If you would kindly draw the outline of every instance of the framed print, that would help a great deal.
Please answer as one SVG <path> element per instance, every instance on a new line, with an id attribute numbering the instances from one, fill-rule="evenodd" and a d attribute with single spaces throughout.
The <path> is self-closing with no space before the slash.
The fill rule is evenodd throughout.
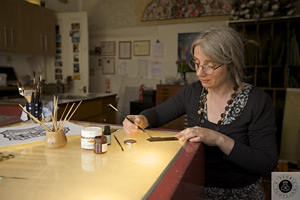
<path id="1" fill-rule="evenodd" d="M 181 61 L 179 60 L 186 62 L 192 58 L 192 55 L 190 51 L 192 43 L 195 39 L 196 37 L 200 35 L 200 32 L 193 32 L 189 33 L 178 33 L 178 42 L 177 57 L 177 61 Z M 193 70 L 188 67 L 188 71 L 186 72 L 193 72 Z"/>
<path id="2" fill-rule="evenodd" d="M 149 56 L 150 54 L 150 40 L 144 40 L 142 41 L 134 41 L 134 55 L 137 56 Z"/>
<path id="3" fill-rule="evenodd" d="M 102 58 L 102 73 L 105 74 L 115 74 L 115 61 L 113 57 L 105 57 L 107 58 Z"/>
<path id="4" fill-rule="evenodd" d="M 115 41 L 111 41 L 107 42 L 101 42 L 101 55 L 104 56 L 115 56 Z"/>
<path id="5" fill-rule="evenodd" d="M 119 59 L 131 59 L 131 41 L 120 41 L 119 44 Z"/>

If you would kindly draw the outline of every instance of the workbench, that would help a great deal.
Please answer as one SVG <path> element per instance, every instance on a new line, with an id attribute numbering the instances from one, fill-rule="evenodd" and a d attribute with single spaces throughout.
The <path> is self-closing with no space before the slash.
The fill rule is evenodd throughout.
<path id="1" fill-rule="evenodd" d="M 199 143 L 191 143 L 187 141 L 175 141 L 149 142 L 147 134 L 141 133 L 136 135 L 128 136 L 120 126 L 110 125 L 116 131 L 112 133 L 111 142 L 106 153 L 102 154 L 95 154 L 93 150 L 81 149 L 81 139 L 80 133 L 72 135 L 67 135 L 68 142 L 66 146 L 58 149 L 47 149 L 44 145 L 44 141 L 38 141 L 24 144 L 0 147 L 0 152 L 9 155 L 13 157 L 0 162 L 0 199 L 11 200 L 20 199 L 25 200 L 30 199 L 56 200 L 61 199 L 66 200 L 70 199 L 74 200 L 79 199 L 89 200 L 100 199 L 156 199 L 185 199 L 195 198 L 200 199 L 203 197 L 204 175 L 204 152 L 203 145 Z M 174 136 L 176 132 L 157 129 L 145 130 L 153 136 L 167 137 Z M 75 121 L 71 123 L 84 127 L 97 126 L 103 127 L 108 124 L 92 124 Z M 130 145 L 123 143 L 127 139 L 134 139 L 138 143 Z M 113 135 L 117 137 L 124 150 L 119 146 Z M 17 127 L 25 123 L 12 125 L 12 127 Z"/>

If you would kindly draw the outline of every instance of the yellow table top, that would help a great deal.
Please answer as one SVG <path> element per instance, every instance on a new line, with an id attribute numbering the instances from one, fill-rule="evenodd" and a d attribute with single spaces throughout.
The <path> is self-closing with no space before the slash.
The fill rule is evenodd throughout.
<path id="1" fill-rule="evenodd" d="M 132 137 L 130 137 L 138 142 L 133 145 L 127 145 L 122 142 L 129 137 L 121 129 L 111 135 L 115 134 L 125 150 L 123 152 L 113 136 L 111 139 L 111 145 L 108 146 L 108 151 L 104 154 L 96 154 L 91 150 L 86 150 L 81 148 L 80 134 L 76 135 L 68 136 L 68 142 L 65 147 L 58 149 L 47 149 L 42 142 L 36 142 L 31 144 L 0 148 L 0 152 L 8 152 L 18 155 L 14 158 L 0 162 L 0 199 L 10 200 L 11 199 L 20 199 L 24 200 L 41 199 L 45 200 L 70 199 L 74 200 L 79 199 L 89 200 L 100 199 L 141 199 L 146 198 L 168 168 L 182 150 L 186 142 L 177 141 L 153 142 L 147 141 L 148 136 L 142 133 Z M 173 136 L 176 133 L 149 130 L 146 131 L 154 136 Z"/>

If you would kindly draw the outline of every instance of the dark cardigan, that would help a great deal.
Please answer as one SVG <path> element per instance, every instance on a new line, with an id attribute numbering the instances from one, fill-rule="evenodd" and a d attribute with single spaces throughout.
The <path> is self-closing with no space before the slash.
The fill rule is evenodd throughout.
<path id="1" fill-rule="evenodd" d="M 253 183 L 258 180 L 261 176 L 270 176 L 277 163 L 276 128 L 272 102 L 269 96 L 264 91 L 254 86 L 249 94 L 248 101 L 241 115 L 236 120 L 229 124 L 220 126 L 220 132 L 230 137 L 235 140 L 235 144 L 229 156 L 227 156 L 217 147 L 205 146 L 206 158 L 206 169 L 205 185 L 208 187 L 233 188 L 242 187 Z M 199 109 L 199 101 L 202 88 L 200 80 L 186 87 L 171 98 L 156 107 L 140 112 L 147 117 L 150 127 L 158 127 L 187 113 L 189 127 L 200 126 L 211 129 L 215 129 L 216 124 L 207 121 L 203 124 L 199 124 L 199 116 L 197 112 Z"/>

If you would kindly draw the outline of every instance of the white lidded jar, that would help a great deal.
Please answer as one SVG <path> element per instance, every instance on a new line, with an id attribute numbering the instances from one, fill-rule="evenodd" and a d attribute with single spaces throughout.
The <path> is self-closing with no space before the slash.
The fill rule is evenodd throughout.
<path id="1" fill-rule="evenodd" d="M 101 127 L 86 127 L 88 128 L 83 128 L 81 132 L 81 148 L 86 149 L 94 149 L 94 140 L 96 136 L 100 136 L 102 135 L 102 131 Z"/>

